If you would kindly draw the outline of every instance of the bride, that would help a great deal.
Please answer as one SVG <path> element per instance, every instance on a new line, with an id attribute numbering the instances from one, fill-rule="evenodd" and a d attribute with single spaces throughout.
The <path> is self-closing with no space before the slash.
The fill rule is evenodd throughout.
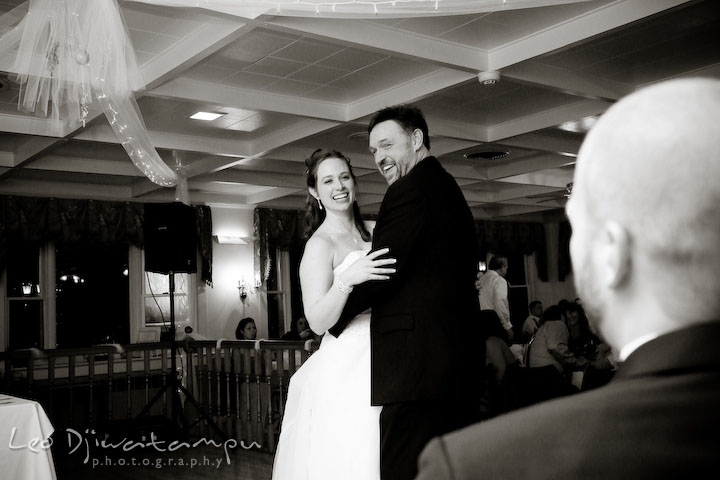
<path id="1" fill-rule="evenodd" d="M 396 261 L 390 258 L 378 258 L 389 251 L 384 249 L 369 253 L 371 236 L 360 216 L 356 201 L 357 187 L 349 159 L 337 151 L 317 149 L 306 161 L 309 227 L 312 234 L 307 242 L 300 266 L 300 277 L 305 315 L 313 331 L 324 336 L 320 347 L 291 378 L 279 442 L 273 465 L 273 480 L 379 480 L 380 444 L 379 419 L 381 407 L 370 405 L 370 311 L 356 316 L 338 338 L 327 332 L 339 318 L 349 294 L 354 286 L 370 280 L 387 280 L 395 270 L 389 266 Z"/>

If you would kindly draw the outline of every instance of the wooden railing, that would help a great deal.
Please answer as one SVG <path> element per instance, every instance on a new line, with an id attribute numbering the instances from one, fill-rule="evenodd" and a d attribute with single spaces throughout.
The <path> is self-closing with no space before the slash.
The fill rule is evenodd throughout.
<path id="1" fill-rule="evenodd" d="M 127 345 L 105 345 L 79 349 L 27 350 L 0 353 L 0 391 L 37 400 L 43 405 L 56 429 L 72 428 L 78 432 L 87 428 L 102 431 L 110 429 L 119 422 L 139 420 L 139 415 L 173 417 L 172 389 L 165 386 L 171 381 L 173 345 L 169 342 Z M 319 342 L 263 341 L 200 341 L 178 342 L 175 354 L 177 377 L 195 401 L 197 407 L 180 391 L 184 406 L 181 418 L 195 437 L 213 436 L 210 423 L 203 419 L 210 418 L 228 438 L 234 438 L 245 446 L 254 446 L 266 451 L 275 451 L 290 377 L 319 346 Z"/>
<path id="2" fill-rule="evenodd" d="M 286 398 L 289 379 L 301 365 L 318 346 L 318 342 L 278 341 L 225 341 L 218 344 L 206 341 L 195 341 L 186 344 L 186 368 L 185 375 L 187 388 L 201 407 L 225 433 L 246 445 L 257 444 L 270 451 L 275 449 Z M 207 423 L 199 422 L 203 434 L 209 433 Z"/>

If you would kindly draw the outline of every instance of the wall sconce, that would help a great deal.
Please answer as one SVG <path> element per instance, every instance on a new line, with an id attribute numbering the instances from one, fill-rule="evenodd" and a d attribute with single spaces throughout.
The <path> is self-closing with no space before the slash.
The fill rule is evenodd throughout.
<path id="1" fill-rule="evenodd" d="M 249 239 L 248 237 L 229 235 L 214 235 L 213 237 L 218 244 L 226 244 L 243 245 L 247 245 Z"/>
<path id="2" fill-rule="evenodd" d="M 487 265 L 485 261 L 479 261 L 478 267 L 478 271 L 483 274 L 487 272 Z"/>
<path id="3" fill-rule="evenodd" d="M 251 287 L 245 280 L 243 275 L 238 282 L 238 288 L 241 300 L 244 302 L 249 294 L 255 294 L 256 289 Z"/>

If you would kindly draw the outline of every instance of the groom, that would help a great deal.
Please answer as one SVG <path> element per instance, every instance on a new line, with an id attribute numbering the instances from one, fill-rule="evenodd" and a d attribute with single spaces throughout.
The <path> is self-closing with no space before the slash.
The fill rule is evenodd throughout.
<path id="1" fill-rule="evenodd" d="M 390 281 L 362 283 L 352 291 L 340 320 L 329 332 L 338 337 L 353 316 L 372 307 L 371 336 L 371 404 L 383 406 L 380 420 L 381 476 L 383 480 L 413 479 L 417 471 L 417 458 L 425 444 L 433 437 L 476 421 L 485 355 L 483 342 L 476 332 L 478 306 L 474 283 L 479 258 L 472 214 L 455 180 L 429 152 L 430 142 L 427 125 L 421 111 L 409 104 L 382 109 L 372 119 L 368 127 L 370 151 L 380 172 L 390 185 L 380 208 L 374 233 L 373 249 L 389 247 L 389 255 L 397 259 L 397 272 Z"/>

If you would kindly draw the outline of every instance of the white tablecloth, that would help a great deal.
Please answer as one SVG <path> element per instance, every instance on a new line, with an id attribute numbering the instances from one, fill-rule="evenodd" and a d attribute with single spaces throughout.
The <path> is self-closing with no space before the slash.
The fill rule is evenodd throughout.
<path id="1" fill-rule="evenodd" d="M 56 480 L 56 475 L 51 452 L 49 438 L 54 429 L 41 405 L 37 402 L 7 395 L 0 393 L 0 478 L 11 480 Z"/>

